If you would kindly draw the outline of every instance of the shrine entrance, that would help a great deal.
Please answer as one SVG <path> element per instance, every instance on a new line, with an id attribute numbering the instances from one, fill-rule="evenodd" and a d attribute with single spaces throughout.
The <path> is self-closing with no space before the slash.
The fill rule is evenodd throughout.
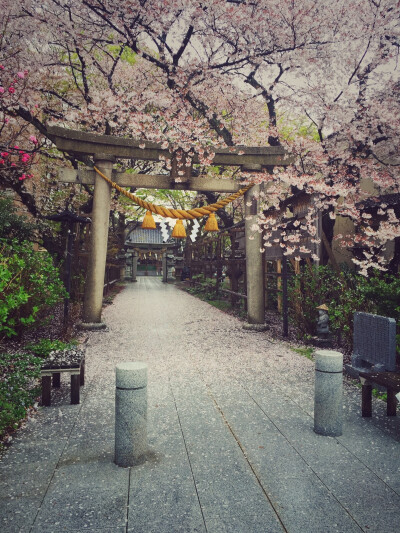
<path id="1" fill-rule="evenodd" d="M 158 223 L 156 229 L 145 229 L 141 227 L 140 223 L 132 223 L 132 227 L 129 229 L 124 242 L 124 248 L 127 253 L 127 263 L 130 273 L 130 278 L 132 282 L 137 282 L 137 276 L 162 276 L 163 283 L 168 281 L 168 255 L 173 253 L 178 246 L 169 240 L 169 234 L 167 240 L 164 240 L 163 231 Z"/>
<path id="2" fill-rule="evenodd" d="M 171 153 L 154 142 L 87 133 L 58 127 L 48 127 L 49 136 L 60 151 L 66 152 L 80 160 L 95 166 L 104 175 L 105 179 L 94 170 L 89 168 L 76 171 L 71 169 L 61 169 L 60 182 L 94 185 L 94 192 L 92 216 L 91 250 L 86 278 L 83 311 L 83 327 L 98 328 L 105 327 L 101 320 L 104 276 L 105 270 L 112 185 L 123 187 L 189 190 L 202 192 L 237 193 L 240 189 L 239 184 L 233 180 L 191 175 L 191 167 L 185 167 L 185 174 L 179 183 L 175 181 L 176 173 L 176 162 L 172 159 L 171 175 L 160 175 L 121 173 L 112 168 L 116 158 L 150 161 L 158 161 L 162 158 L 171 159 Z M 250 324 L 264 324 L 264 273 L 262 255 L 260 251 L 263 247 L 262 233 L 251 229 L 256 222 L 260 207 L 258 197 L 263 185 L 255 184 L 244 193 L 245 211 L 245 238 L 247 281 L 247 319 Z M 286 166 L 293 163 L 282 147 L 250 147 L 237 146 L 226 148 L 211 148 L 214 153 L 213 165 L 235 166 L 252 173 L 272 171 L 275 166 Z M 194 155 L 193 163 L 199 162 Z"/>

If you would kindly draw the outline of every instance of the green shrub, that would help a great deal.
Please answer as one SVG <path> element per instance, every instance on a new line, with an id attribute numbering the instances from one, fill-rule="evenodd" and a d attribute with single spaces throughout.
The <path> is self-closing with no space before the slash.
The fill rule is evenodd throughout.
<path id="1" fill-rule="evenodd" d="M 26 220 L 26 218 L 16 214 L 16 209 L 11 199 L 9 198 L 0 197 L 0 238 L 5 239 L 10 241 L 14 239 L 20 242 L 31 239 L 33 234 L 34 226 Z"/>
<path id="2" fill-rule="evenodd" d="M 358 281 L 360 288 L 360 290 L 364 297 L 370 300 L 374 306 L 376 314 L 377 314 L 394 318 L 398 323 L 400 320 L 400 276 L 395 276 L 386 274 L 382 274 L 367 278 L 360 276 Z"/>
<path id="3" fill-rule="evenodd" d="M 394 318 L 400 328 L 400 278 L 393 276 L 379 274 L 366 278 L 347 270 L 339 274 L 329 267 L 325 266 L 316 267 L 307 265 L 302 269 L 300 274 L 292 277 L 289 285 L 290 315 L 302 338 L 307 338 L 316 334 L 316 327 L 318 315 L 316 308 L 325 302 L 329 309 L 329 321 L 330 329 L 347 352 L 351 352 L 353 336 L 353 312 L 360 311 L 377 314 Z"/>
<path id="4" fill-rule="evenodd" d="M 400 359 L 400 275 L 395 276 L 386 274 L 383 274 L 368 278 L 361 277 L 360 282 L 360 289 L 366 299 L 368 299 L 373 307 L 376 314 L 393 318 L 396 320 L 397 331 L 396 342 L 398 358 Z"/>
<path id="5" fill-rule="evenodd" d="M 25 346 L 25 348 L 35 355 L 40 357 L 45 358 L 49 355 L 51 351 L 56 350 L 62 350 L 70 348 L 78 343 L 76 341 L 72 341 L 68 343 L 60 340 L 42 339 L 37 343 L 30 343 Z"/>
<path id="6" fill-rule="evenodd" d="M 39 379 L 38 381 L 42 359 L 30 354 L 0 354 L 0 442 L 7 431 L 13 430 L 19 426 L 20 421 L 24 419 L 28 408 L 33 405 L 40 392 Z"/>
<path id="7" fill-rule="evenodd" d="M 31 243 L 27 242 L 18 243 L 17 241 L 8 242 L 0 239 L 0 336 L 10 337 L 21 332 L 23 327 L 35 324 L 42 313 L 53 306 L 65 297 L 66 293 L 58 272 L 54 266 L 50 255 L 46 252 L 35 252 Z"/>

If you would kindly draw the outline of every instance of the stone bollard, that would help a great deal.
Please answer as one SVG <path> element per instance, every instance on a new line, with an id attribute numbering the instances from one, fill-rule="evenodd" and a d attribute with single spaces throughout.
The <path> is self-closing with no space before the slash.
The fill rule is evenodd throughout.
<path id="1" fill-rule="evenodd" d="M 326 436 L 339 436 L 342 434 L 343 414 L 343 356 L 340 352 L 329 350 L 320 350 L 315 352 L 315 390 L 314 413 L 314 431 L 319 434 Z"/>
<path id="2" fill-rule="evenodd" d="M 125 467 L 133 466 L 142 463 L 147 450 L 147 364 L 140 362 L 126 362 L 120 363 L 116 366 L 116 391 L 115 414 L 115 462 L 118 466 Z"/>

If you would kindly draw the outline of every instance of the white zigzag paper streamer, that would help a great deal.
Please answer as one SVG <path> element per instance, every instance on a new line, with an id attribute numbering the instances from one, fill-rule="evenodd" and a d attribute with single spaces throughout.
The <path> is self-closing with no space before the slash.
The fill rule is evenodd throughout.
<path id="1" fill-rule="evenodd" d="M 167 225 L 165 221 L 161 221 L 160 224 L 161 232 L 163 240 L 163 242 L 167 242 L 169 237 L 169 231 Z"/>
<path id="2" fill-rule="evenodd" d="M 196 240 L 198 231 L 199 231 L 200 225 L 197 219 L 194 219 L 193 224 L 193 228 L 190 234 L 190 238 L 192 242 L 196 242 L 194 241 Z"/>

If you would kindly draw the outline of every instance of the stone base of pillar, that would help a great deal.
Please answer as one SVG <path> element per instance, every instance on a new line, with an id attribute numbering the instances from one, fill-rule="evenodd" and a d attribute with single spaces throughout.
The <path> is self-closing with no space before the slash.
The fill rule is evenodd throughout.
<path id="1" fill-rule="evenodd" d="M 82 322 L 78 324 L 78 326 L 79 328 L 85 330 L 94 330 L 92 331 L 99 330 L 103 330 L 107 328 L 107 326 L 106 324 L 102 322 L 96 323 L 88 323 Z"/>
<path id="2" fill-rule="evenodd" d="M 254 323 L 256 324 L 245 322 L 244 322 L 242 327 L 246 330 L 250 330 L 254 331 L 261 332 L 265 331 L 269 329 L 269 326 L 266 324 L 260 324 Z"/>

